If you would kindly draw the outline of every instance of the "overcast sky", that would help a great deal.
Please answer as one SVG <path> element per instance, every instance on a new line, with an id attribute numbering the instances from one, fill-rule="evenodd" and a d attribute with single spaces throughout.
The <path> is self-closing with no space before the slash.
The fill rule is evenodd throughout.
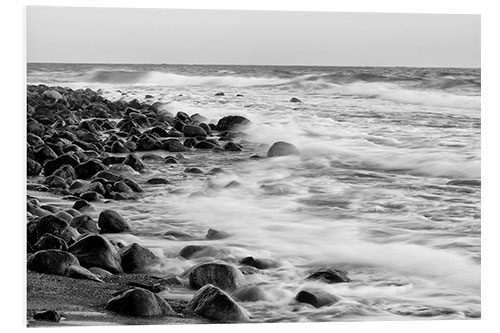
<path id="1" fill-rule="evenodd" d="M 399 66 L 480 67 L 480 15 L 404 14 L 247 11 L 91 8 L 45 7 L 28 7 L 27 12 L 27 62 L 102 63 L 160 63 L 185 64 L 329 65 L 346 66 Z"/>

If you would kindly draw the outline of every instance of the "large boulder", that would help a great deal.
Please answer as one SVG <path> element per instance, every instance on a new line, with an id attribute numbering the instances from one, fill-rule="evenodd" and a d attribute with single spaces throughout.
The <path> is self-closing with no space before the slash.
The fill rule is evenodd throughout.
<path id="1" fill-rule="evenodd" d="M 137 243 L 133 243 L 119 250 L 121 257 L 121 264 L 122 268 L 125 273 L 140 273 L 147 272 L 150 267 L 159 263 L 160 259 L 152 252 L 148 249 L 143 247 Z"/>
<path id="2" fill-rule="evenodd" d="M 184 135 L 187 137 L 207 136 L 207 132 L 202 128 L 198 126 L 190 125 L 185 125 L 182 130 Z"/>
<path id="3" fill-rule="evenodd" d="M 210 284 L 204 285 L 204 287 L 197 291 L 189 303 L 186 308 L 188 311 L 208 319 L 223 322 L 241 322 L 248 321 L 249 319 L 247 311 L 240 306 L 228 295 L 220 289 Z"/>
<path id="4" fill-rule="evenodd" d="M 39 163 L 43 165 L 44 162 L 50 160 L 56 159 L 58 156 L 49 146 L 44 144 L 34 149 L 34 154 L 35 160 Z"/>
<path id="5" fill-rule="evenodd" d="M 280 141 L 279 142 L 275 142 L 269 149 L 267 152 L 267 157 L 274 157 L 292 155 L 299 155 L 299 150 L 292 144 L 286 142 Z"/>
<path id="6" fill-rule="evenodd" d="M 75 167 L 80 164 L 80 163 L 79 159 L 72 154 L 68 153 L 60 156 L 54 159 L 50 160 L 49 160 L 43 165 L 44 173 L 45 176 L 49 176 L 53 174 L 56 170 L 60 168 L 62 165 L 67 164 L 73 167 Z"/>
<path id="7" fill-rule="evenodd" d="M 250 123 L 250 120 L 242 116 L 236 115 L 230 115 L 232 116 L 227 116 L 220 119 L 217 124 L 216 126 L 216 130 L 221 131 L 229 131 L 237 129 L 239 127 L 247 125 Z"/>
<path id="8" fill-rule="evenodd" d="M 123 163 L 123 164 L 127 165 L 131 167 L 136 171 L 140 172 L 147 168 L 143 161 L 134 154 L 132 153 L 133 154 L 129 154 Z"/>
<path id="9" fill-rule="evenodd" d="M 319 280 L 328 283 L 338 283 L 351 282 L 350 278 L 347 276 L 347 272 L 344 271 L 339 269 L 320 269 L 309 275 L 306 279 L 311 280 Z"/>
<path id="10" fill-rule="evenodd" d="M 242 273 L 233 265 L 222 263 L 214 262 L 212 263 L 205 263 L 195 267 L 189 274 L 189 283 L 192 288 L 198 289 L 207 284 L 212 284 L 215 286 L 227 291 L 231 291 L 245 284 L 246 280 Z"/>
<path id="11" fill-rule="evenodd" d="M 295 297 L 296 301 L 309 304 L 317 308 L 330 305 L 336 303 L 339 299 L 333 295 L 327 292 L 319 290 L 302 290 Z"/>
<path id="12" fill-rule="evenodd" d="M 187 148 L 183 146 L 183 144 L 177 139 L 167 139 L 162 142 L 162 144 L 161 149 L 164 150 L 172 152 L 183 152 L 187 150 Z"/>
<path id="13" fill-rule="evenodd" d="M 75 255 L 78 259 L 81 265 L 86 268 L 95 267 L 101 268 L 113 273 L 122 273 L 120 256 L 117 250 L 106 238 L 101 235 L 95 234 L 90 234 L 83 237 L 71 246 L 69 247 L 68 251 Z"/>
<path id="14" fill-rule="evenodd" d="M 116 296 L 108 301 L 105 308 L 112 311 L 122 314 L 132 316 L 147 317 L 169 315 L 175 314 L 175 311 L 171 307 L 164 299 L 148 290 L 140 288 L 132 288 Z"/>
<path id="15" fill-rule="evenodd" d="M 42 169 L 42 168 L 41 164 L 29 158 L 27 158 L 27 175 L 30 176 L 35 176 L 39 175 Z"/>
<path id="16" fill-rule="evenodd" d="M 130 224 L 117 212 L 113 210 L 105 210 L 100 213 L 98 220 L 98 225 L 101 230 L 101 232 L 106 233 L 117 233 L 125 231 L 132 229 L 131 228 Z"/>
<path id="17" fill-rule="evenodd" d="M 99 229 L 96 221 L 91 217 L 87 215 L 80 215 L 72 218 L 69 225 L 76 229 L 81 233 L 98 233 Z"/>
<path id="18" fill-rule="evenodd" d="M 51 234 L 45 234 L 35 243 L 33 247 L 35 251 L 54 249 L 57 250 L 67 251 L 68 247 L 65 241 L 59 237 L 55 236 Z"/>
<path id="19" fill-rule="evenodd" d="M 31 244 L 35 244 L 43 235 L 47 234 L 51 234 L 60 238 L 64 240 L 68 244 L 73 243 L 79 236 L 78 232 L 74 228 L 70 227 L 67 221 L 54 215 L 50 214 L 45 216 L 40 219 L 33 220 L 27 224 L 27 234 L 28 240 Z"/>
<path id="20" fill-rule="evenodd" d="M 66 189 L 68 188 L 68 184 L 65 179 L 55 175 L 51 175 L 47 177 L 44 180 L 43 184 L 46 185 L 51 188 Z"/>
<path id="21" fill-rule="evenodd" d="M 62 178 L 68 182 L 71 182 L 77 179 L 77 174 L 75 170 L 71 165 L 66 164 L 64 165 L 63 165 L 59 168 L 53 173 L 54 176 L 58 176 Z"/>
<path id="22" fill-rule="evenodd" d="M 89 179 L 100 171 L 104 171 L 107 167 L 100 161 L 96 159 L 91 159 L 76 166 L 75 168 L 78 178 L 85 179 Z"/>

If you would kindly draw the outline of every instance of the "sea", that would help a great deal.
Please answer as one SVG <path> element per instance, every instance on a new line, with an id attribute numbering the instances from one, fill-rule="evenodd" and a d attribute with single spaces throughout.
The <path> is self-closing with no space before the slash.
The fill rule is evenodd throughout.
<path id="1" fill-rule="evenodd" d="M 179 164 L 148 163 L 148 171 L 132 176 L 146 191 L 140 200 L 95 203 L 96 210 L 88 214 L 96 218 L 103 208 L 115 209 L 130 221 L 136 229 L 128 234 L 110 234 L 106 236 L 126 244 L 136 242 L 149 248 L 161 258 L 161 264 L 151 269 L 158 276 L 178 275 L 185 278 L 185 271 L 197 263 L 216 260 L 233 263 L 247 256 L 277 260 L 281 266 L 245 276 L 249 284 L 261 288 L 260 300 L 240 303 L 256 322 L 365 321 L 382 320 L 459 319 L 481 318 L 481 70 L 474 68 L 351 67 L 127 64 L 50 64 L 28 63 L 26 83 L 98 90 L 106 99 L 162 103 L 162 109 L 175 115 L 178 111 L 205 116 L 213 124 L 226 115 L 240 115 L 252 120 L 239 142 L 244 147 L 242 152 L 187 151 Z M 318 308 L 294 301 L 295 294 L 304 289 L 321 290 L 335 295 L 340 301 L 332 305 Z M 312 270 L 322 267 L 346 270 L 352 282 L 332 284 L 305 279 Z M 300 156 L 250 159 L 255 154 L 265 156 L 268 147 L 277 141 L 290 142 L 300 150 Z M 212 245 L 215 249 L 203 257 L 187 260 L 178 256 L 182 247 L 193 245 Z M 174 287 L 161 294 L 167 299 L 189 299 L 195 292 L 187 287 Z M 229 232 L 229 239 L 203 240 L 209 228 Z M 181 231 L 196 236 L 197 240 L 180 240 L 164 234 L 169 231 Z M 169 185 L 147 185 L 144 181 L 154 177 L 168 178 Z M 203 169 L 204 174 L 187 174 L 182 172 L 188 165 Z M 69 204 L 49 194 L 44 194 L 43 202 Z M 223 173 L 208 173 L 212 168 L 223 168 Z M 156 151 L 162 156 L 175 155 L 165 151 Z M 300 99 L 299 103 L 289 102 L 292 97 Z"/>

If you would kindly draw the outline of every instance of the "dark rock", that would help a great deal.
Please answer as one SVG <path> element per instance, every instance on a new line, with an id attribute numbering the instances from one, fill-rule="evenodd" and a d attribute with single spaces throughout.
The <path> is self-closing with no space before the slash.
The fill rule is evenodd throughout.
<path id="1" fill-rule="evenodd" d="M 140 288 L 134 288 L 126 291 L 108 301 L 105 308 L 118 313 L 131 316 L 146 317 L 173 315 L 175 313 L 169 304 L 161 297 L 147 290 Z"/>
<path id="2" fill-rule="evenodd" d="M 34 149 L 34 154 L 35 160 L 39 163 L 43 165 L 46 161 L 55 159 L 59 156 L 47 145 L 43 145 Z"/>
<path id="3" fill-rule="evenodd" d="M 168 137 L 169 135 L 168 131 L 165 129 L 161 127 L 154 127 L 149 131 L 153 134 L 161 138 Z"/>
<path id="4" fill-rule="evenodd" d="M 142 155 L 142 157 L 141 157 L 143 161 L 162 161 L 163 159 L 163 157 L 157 154 L 149 153 L 145 153 L 147 154 Z"/>
<path id="5" fill-rule="evenodd" d="M 232 296 L 236 299 L 240 301 L 246 302 L 269 301 L 269 299 L 266 294 L 260 287 L 256 286 L 246 286 L 248 287 L 243 287 L 238 289 L 232 293 Z"/>
<path id="6" fill-rule="evenodd" d="M 44 181 L 44 185 L 46 185 L 51 188 L 66 189 L 68 188 L 68 184 L 67 184 L 66 180 L 58 176 L 52 175 L 47 177 L 46 177 Z"/>
<path id="7" fill-rule="evenodd" d="M 190 116 L 186 113 L 181 111 L 176 114 L 176 118 L 184 122 L 191 122 L 192 120 Z"/>
<path id="8" fill-rule="evenodd" d="M 199 126 L 201 128 L 208 134 L 206 135 L 210 135 L 212 134 L 212 130 L 211 130 L 210 126 L 209 126 L 205 123 L 200 123 Z"/>
<path id="9" fill-rule="evenodd" d="M 80 163 L 78 158 L 71 154 L 64 154 L 52 160 L 48 160 L 43 166 L 45 176 L 49 176 L 53 174 L 56 170 L 60 168 L 62 165 L 67 164 L 73 167 L 75 167 Z"/>
<path id="10" fill-rule="evenodd" d="M 140 185 L 139 185 L 133 180 L 129 178 L 123 178 L 123 183 L 129 187 L 134 192 L 140 193 L 144 192 Z"/>
<path id="11" fill-rule="evenodd" d="M 36 313 L 33 315 L 33 319 L 41 321 L 60 322 L 61 318 L 61 317 L 57 311 L 52 310 L 49 310 L 45 311 Z"/>
<path id="12" fill-rule="evenodd" d="M 347 276 L 347 272 L 344 271 L 339 269 L 326 269 L 322 270 L 319 270 L 308 276 L 306 279 L 311 280 L 319 280 L 328 283 L 336 283 L 351 282 L 350 278 Z"/>
<path id="13" fill-rule="evenodd" d="M 170 183 L 167 179 L 163 178 L 153 178 L 148 180 L 147 179 L 146 183 L 154 185 L 163 184 L 170 184 Z"/>
<path id="14" fill-rule="evenodd" d="M 27 133 L 27 142 L 32 146 L 39 146 L 45 144 L 45 142 L 37 135 L 31 133 Z"/>
<path id="15" fill-rule="evenodd" d="M 73 182 L 76 178 L 77 180 L 77 175 L 76 170 L 70 165 L 67 164 L 63 165 L 59 168 L 53 173 L 54 176 L 58 176 L 62 178 L 68 182 Z"/>
<path id="16" fill-rule="evenodd" d="M 172 152 L 183 152 L 187 150 L 187 148 L 183 146 L 181 142 L 179 140 L 175 139 L 168 139 L 162 142 L 162 144 L 161 149 Z"/>
<path id="17" fill-rule="evenodd" d="M 206 174 L 211 175 L 213 175 L 221 173 L 224 173 L 225 172 L 224 169 L 223 169 L 219 167 L 216 167 L 212 169 Z"/>
<path id="18" fill-rule="evenodd" d="M 75 202 L 72 208 L 77 210 L 81 212 L 82 211 L 88 210 L 93 208 L 90 203 L 89 203 L 85 200 L 79 200 Z"/>
<path id="19" fill-rule="evenodd" d="M 453 180 L 446 183 L 446 185 L 461 186 L 481 186 L 481 180 L 471 180 L 464 179 L 460 180 Z"/>
<path id="20" fill-rule="evenodd" d="M 219 92 L 215 93 L 214 97 L 215 96 L 225 96 L 224 92 Z"/>
<path id="21" fill-rule="evenodd" d="M 109 156 L 104 158 L 103 157 L 102 162 L 103 164 L 108 166 L 114 164 L 120 164 L 124 162 L 126 158 L 127 157 L 121 156 Z"/>
<path id="22" fill-rule="evenodd" d="M 43 250 L 35 253 L 28 258 L 27 267 L 29 270 L 41 273 L 65 276 L 67 269 L 71 266 L 79 266 L 79 262 L 76 256 L 70 253 L 64 251 L 58 250 Z"/>
<path id="23" fill-rule="evenodd" d="M 187 137 L 207 136 L 207 132 L 202 128 L 198 126 L 189 125 L 185 125 L 183 128 L 183 134 Z"/>
<path id="24" fill-rule="evenodd" d="M 39 175 L 42 169 L 42 165 L 37 162 L 29 158 L 27 158 L 27 175 L 30 176 L 35 176 Z"/>
<path id="25" fill-rule="evenodd" d="M 89 179 L 100 171 L 105 170 L 106 166 L 100 161 L 96 159 L 92 159 L 82 163 L 75 167 L 75 170 L 78 176 L 78 178 L 85 179 Z"/>
<path id="26" fill-rule="evenodd" d="M 194 239 L 194 236 L 185 232 L 181 231 L 174 230 L 170 230 L 163 233 L 162 236 L 168 239 L 179 240 L 190 240 Z M 189 253 L 183 253 L 188 257 L 190 256 Z M 184 247 L 183 251 L 185 249 Z"/>
<path id="27" fill-rule="evenodd" d="M 185 169 L 184 172 L 189 173 L 195 173 L 200 174 L 204 172 L 200 169 L 195 167 L 189 167 Z"/>
<path id="28" fill-rule="evenodd" d="M 186 308 L 190 312 L 209 319 L 222 322 L 241 322 L 250 320 L 247 314 L 247 311 L 242 308 L 228 295 L 223 291 L 216 287 L 210 284 L 208 284 L 196 292 Z"/>
<path id="29" fill-rule="evenodd" d="M 117 192 L 126 193 L 132 193 L 133 191 L 130 187 L 126 185 L 123 181 L 118 181 L 120 182 L 115 182 L 113 185 L 113 190 Z"/>
<path id="30" fill-rule="evenodd" d="M 230 234 L 227 233 L 223 231 L 219 231 L 214 229 L 209 229 L 206 236 L 206 239 L 212 240 L 216 240 L 223 239 L 230 237 Z"/>
<path id="31" fill-rule="evenodd" d="M 191 148 L 195 146 L 198 142 L 199 141 L 195 138 L 188 138 L 184 140 L 183 145 L 186 147 Z"/>
<path id="32" fill-rule="evenodd" d="M 187 259 L 191 258 L 194 255 L 200 252 L 212 249 L 214 248 L 209 246 L 203 245 L 187 245 L 189 246 L 185 246 L 180 252 L 179 255 L 184 258 Z"/>
<path id="33" fill-rule="evenodd" d="M 78 230 L 80 233 L 84 233 L 88 232 L 93 233 L 98 233 L 99 229 L 96 221 L 91 217 L 87 215 L 79 215 L 79 216 L 72 217 L 74 218 L 70 221 L 69 225 L 74 228 Z"/>
<path id="34" fill-rule="evenodd" d="M 167 137 L 182 137 L 182 133 L 181 132 L 174 129 L 170 129 L 172 130 L 169 130 Z"/>
<path id="35" fill-rule="evenodd" d="M 60 209 L 54 206 L 48 205 L 43 205 L 41 206 L 40 207 L 40 208 L 44 209 L 50 212 L 50 213 L 54 214 L 60 211 Z"/>
<path id="36" fill-rule="evenodd" d="M 28 223 L 27 228 L 28 232 L 27 234 L 28 240 L 31 244 L 35 244 L 42 236 L 48 233 L 63 239 L 67 243 L 72 243 L 76 238 L 76 237 L 69 228 L 68 222 L 54 215 L 47 215 L 38 220 L 34 220 Z"/>
<path id="37" fill-rule="evenodd" d="M 200 149 L 213 149 L 217 147 L 217 145 L 210 141 L 200 141 L 202 142 L 198 142 L 193 148 Z"/>
<path id="38" fill-rule="evenodd" d="M 317 308 L 330 305 L 338 302 L 338 298 L 331 294 L 327 292 L 319 290 L 302 290 L 295 297 L 296 301 L 309 304 Z"/>
<path id="39" fill-rule="evenodd" d="M 293 145 L 289 143 L 281 141 L 277 142 L 275 142 L 269 149 L 267 153 L 267 157 L 287 156 L 288 155 L 299 155 L 299 150 Z"/>
<path id="40" fill-rule="evenodd" d="M 128 165 L 134 169 L 135 170 L 139 172 L 144 171 L 142 170 L 146 169 L 146 165 L 144 164 L 140 158 L 139 158 L 134 154 L 129 154 L 123 164 Z"/>
<path id="41" fill-rule="evenodd" d="M 171 156 L 167 156 L 166 158 L 165 156 L 164 163 L 167 164 L 177 164 L 179 163 L 177 159 L 175 157 Z"/>
<path id="42" fill-rule="evenodd" d="M 114 153 L 128 153 L 131 151 L 123 145 L 120 141 L 115 141 L 111 146 L 111 152 Z"/>
<path id="43" fill-rule="evenodd" d="M 101 268 L 96 267 L 92 267 L 88 269 L 88 270 L 95 275 L 100 278 L 106 278 L 114 275 L 110 272 Z"/>
<path id="44" fill-rule="evenodd" d="M 224 148 L 225 151 L 242 151 L 241 147 L 237 144 L 233 142 L 229 142 L 225 144 L 223 148 Z"/>
<path id="45" fill-rule="evenodd" d="M 236 94 L 236 97 L 244 97 L 244 95 L 240 94 Z"/>
<path id="46" fill-rule="evenodd" d="M 103 178 L 113 182 L 119 181 L 123 179 L 123 176 L 107 171 L 101 171 L 97 173 L 94 178 Z"/>
<path id="47" fill-rule="evenodd" d="M 261 269 L 275 268 L 280 266 L 280 264 L 276 261 L 269 259 L 256 259 L 253 257 L 249 256 L 244 258 L 240 260 L 240 263 L 246 265 Z"/>
<path id="48" fill-rule="evenodd" d="M 303 102 L 299 99 L 295 97 L 292 97 L 290 100 L 290 102 L 296 103 L 300 103 Z"/>
<path id="49" fill-rule="evenodd" d="M 136 243 L 133 243 L 120 250 L 121 260 L 121 264 L 122 268 L 125 273 L 140 273 L 147 272 L 149 267 L 158 264 L 160 260 L 157 256 L 148 249 L 143 247 Z"/>
<path id="50" fill-rule="evenodd" d="M 162 146 L 161 145 L 159 141 L 149 136 L 145 135 L 141 137 L 137 143 L 137 151 L 149 151 L 153 150 L 158 149 Z"/>
<path id="51" fill-rule="evenodd" d="M 80 239 L 67 250 L 75 255 L 82 266 L 87 268 L 94 267 L 98 267 L 113 273 L 122 273 L 122 270 L 120 262 L 120 256 L 116 248 L 104 237 L 98 234 L 90 234 Z"/>
<path id="52" fill-rule="evenodd" d="M 102 198 L 100 194 L 98 192 L 94 191 L 87 191 L 83 193 L 80 196 L 81 199 L 86 201 L 89 202 L 97 201 L 101 199 Z"/>
<path id="53" fill-rule="evenodd" d="M 211 284 L 224 290 L 231 291 L 245 284 L 246 280 L 242 273 L 234 265 L 212 262 L 214 263 L 205 263 L 195 267 L 189 274 L 189 283 L 192 289 L 198 289 L 207 284 Z"/>
<path id="54" fill-rule="evenodd" d="M 117 233 L 129 230 L 131 229 L 130 225 L 120 214 L 113 210 L 105 210 L 100 213 L 98 220 L 98 225 L 101 230 L 101 232 L 106 233 Z"/>
<path id="55" fill-rule="evenodd" d="M 242 116 L 235 115 L 233 116 L 228 116 L 221 118 L 218 122 L 215 128 L 219 131 L 229 131 L 237 129 L 239 127 L 247 125 L 250 123 L 250 120 Z"/>
<path id="56" fill-rule="evenodd" d="M 60 211 L 54 214 L 54 215 L 68 222 L 69 223 L 73 217 L 73 216 L 68 213 L 64 211 Z"/>
<path id="57" fill-rule="evenodd" d="M 68 248 L 66 242 L 62 239 L 58 237 L 51 234 L 44 234 L 35 244 L 33 247 L 35 251 L 54 249 L 57 250 L 67 251 Z"/>

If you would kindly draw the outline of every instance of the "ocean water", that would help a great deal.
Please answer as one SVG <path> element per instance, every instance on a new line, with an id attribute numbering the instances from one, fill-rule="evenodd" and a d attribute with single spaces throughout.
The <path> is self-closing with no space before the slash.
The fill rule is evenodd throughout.
<path id="1" fill-rule="evenodd" d="M 256 302 L 241 302 L 256 322 L 370 320 L 459 319 L 481 317 L 481 261 L 481 189 L 480 185 L 481 81 L 480 69 L 422 68 L 147 65 L 28 64 L 28 84 L 58 85 L 63 87 L 100 89 L 106 98 L 164 103 L 164 110 L 171 112 L 199 113 L 213 122 L 226 115 L 242 115 L 253 121 L 242 143 L 244 150 L 239 153 L 195 151 L 186 152 L 180 165 L 149 163 L 147 172 L 133 176 L 147 192 L 143 199 L 135 201 L 96 204 L 95 218 L 103 208 L 116 209 L 132 222 L 136 230 L 130 234 L 113 234 L 108 237 L 126 243 L 137 242 L 152 249 L 163 261 L 153 270 L 156 275 L 180 274 L 198 262 L 216 259 L 233 263 L 245 256 L 279 260 L 281 267 L 246 276 L 247 280 L 263 289 L 264 299 Z M 333 305 L 317 309 L 292 302 L 298 291 L 309 288 L 322 289 L 341 298 Z M 329 284 L 303 280 L 316 267 L 333 267 L 347 270 L 352 283 Z M 297 146 L 302 155 L 258 160 L 248 159 L 255 154 L 264 155 L 274 141 L 287 141 Z M 168 230 L 184 231 L 203 238 L 209 228 L 227 231 L 232 237 L 221 240 L 179 241 L 161 235 Z M 218 249 L 206 257 L 185 260 L 178 256 L 178 251 L 188 244 L 210 244 Z M 189 298 L 193 291 L 180 287 L 164 293 L 165 298 Z M 144 185 L 151 177 L 165 177 L 172 182 L 168 185 Z M 205 171 L 204 175 L 183 174 L 185 166 L 197 166 Z M 218 166 L 227 172 L 214 175 L 205 172 Z M 62 204 L 48 194 L 43 201 Z M 301 98 L 302 103 L 289 103 L 291 97 Z M 166 157 L 169 152 L 155 152 Z M 213 96 L 223 91 L 226 96 Z"/>

